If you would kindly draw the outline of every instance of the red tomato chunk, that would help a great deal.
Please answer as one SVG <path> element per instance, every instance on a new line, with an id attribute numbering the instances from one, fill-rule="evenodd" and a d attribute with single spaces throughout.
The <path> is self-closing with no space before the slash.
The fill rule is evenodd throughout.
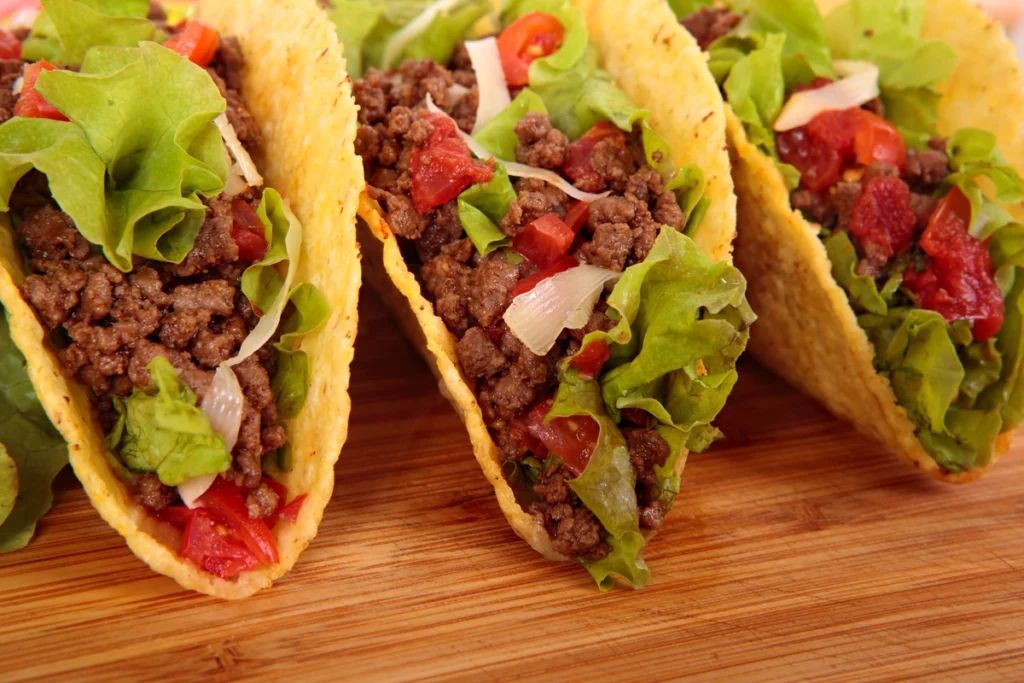
<path id="1" fill-rule="evenodd" d="M 849 230 L 857 239 L 869 263 L 881 267 L 894 256 L 908 249 L 911 245 L 917 220 L 910 207 L 910 190 L 906 183 L 898 178 L 886 177 L 875 177 L 866 183 L 856 201 L 851 214 Z"/>
<path id="2" fill-rule="evenodd" d="M 570 360 L 570 364 L 578 370 L 581 377 L 588 379 L 592 379 L 599 374 L 604 364 L 610 357 L 610 350 L 607 344 L 604 340 L 596 340 L 588 344 L 580 353 L 576 355 Z"/>
<path id="3" fill-rule="evenodd" d="M 424 213 L 455 198 L 471 185 L 489 182 L 493 178 L 494 168 L 493 159 L 483 162 L 474 160 L 467 144 L 459 136 L 454 122 L 443 114 L 429 113 L 425 119 L 434 127 L 425 144 L 414 148 L 411 156 L 410 167 L 412 178 L 411 194 L 415 207 L 420 213 Z"/>
<path id="4" fill-rule="evenodd" d="M 15 35 L 6 29 L 0 28 L 0 59 L 6 59 L 11 60 L 16 59 L 20 59 L 22 54 L 22 44 Z"/>
<path id="5" fill-rule="evenodd" d="M 567 253 L 573 242 L 575 234 L 570 227 L 553 213 L 549 213 L 529 223 L 524 230 L 513 239 L 513 249 L 529 261 L 539 268 L 544 269 L 555 263 Z"/>
<path id="6" fill-rule="evenodd" d="M 530 64 L 537 59 L 553 54 L 561 45 L 564 39 L 564 28 L 557 18 L 549 14 L 535 11 L 524 15 L 508 26 L 497 39 L 499 53 L 507 84 L 512 87 L 528 86 Z"/>
<path id="7" fill-rule="evenodd" d="M 232 205 L 232 236 L 239 249 L 239 257 L 243 260 L 256 262 L 263 259 L 268 249 L 265 226 L 256 211 L 246 202 L 242 200 L 233 200 Z"/>
<path id="8" fill-rule="evenodd" d="M 229 535 L 213 518 L 206 510 L 198 509 L 190 512 L 183 531 L 180 550 L 182 556 L 193 561 L 207 571 L 224 579 L 233 578 L 243 571 L 252 569 L 259 565 L 259 559 L 245 544 Z"/>
<path id="9" fill-rule="evenodd" d="M 929 258 L 925 269 L 921 274 L 909 269 L 904 276 L 904 284 L 918 300 L 920 307 L 938 312 L 948 321 L 973 320 L 973 336 L 975 340 L 984 341 L 996 335 L 1002 327 L 1005 309 L 1002 293 L 995 281 L 991 258 L 986 245 L 970 235 L 968 231 L 971 212 L 970 203 L 959 189 L 955 188 L 941 200 L 921 238 L 920 245 Z"/>
<path id="10" fill-rule="evenodd" d="M 196 21 L 185 21 L 183 30 L 171 36 L 165 41 L 164 46 L 180 54 L 199 66 L 206 67 L 213 61 L 220 44 L 220 38 L 218 32 L 212 27 L 202 22 Z"/>
<path id="11" fill-rule="evenodd" d="M 31 118 L 44 118 L 61 121 L 68 121 L 68 118 L 61 113 L 44 99 L 35 89 L 39 74 L 43 71 L 53 71 L 58 69 L 44 59 L 25 67 L 21 93 L 15 105 L 14 112 L 15 116 L 19 116 Z"/>
<path id="12" fill-rule="evenodd" d="M 582 475 L 596 446 L 600 430 L 599 426 L 595 420 L 588 416 L 576 416 L 569 418 L 555 418 L 545 425 L 544 420 L 554 403 L 554 399 L 550 398 L 535 406 L 526 416 L 526 423 L 529 433 L 562 461 L 571 472 L 578 476 Z"/>

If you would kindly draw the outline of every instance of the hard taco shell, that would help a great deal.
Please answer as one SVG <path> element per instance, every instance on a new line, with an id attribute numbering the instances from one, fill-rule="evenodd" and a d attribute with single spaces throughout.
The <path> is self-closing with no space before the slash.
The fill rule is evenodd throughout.
<path id="1" fill-rule="evenodd" d="M 635 104 L 650 111 L 650 122 L 671 147 L 675 164 L 694 163 L 705 171 L 707 182 L 706 193 L 712 203 L 693 239 L 716 261 L 731 261 L 732 242 L 735 236 L 736 204 L 726 149 L 724 107 L 716 85 L 706 67 L 706 58 L 690 35 L 677 29 L 676 19 L 662 0 L 642 0 L 635 2 L 579 0 L 593 44 L 598 48 L 605 69 Z M 500 457 L 470 386 L 461 373 L 455 351 L 455 339 L 423 295 L 419 283 L 407 266 L 398 243 L 383 216 L 379 205 L 364 194 L 360 200 L 359 214 L 365 223 L 360 226 L 359 238 L 364 250 L 366 280 L 379 294 L 409 338 L 427 360 L 439 381 L 439 387 L 465 422 L 476 459 L 495 491 L 498 502 L 514 531 L 547 559 L 566 561 L 570 559 L 555 550 L 544 527 L 520 506 L 501 472 Z M 678 463 L 679 474 L 685 465 L 685 456 Z"/>
<path id="2" fill-rule="evenodd" d="M 763 363 L 805 393 L 821 401 L 833 414 L 852 423 L 861 433 L 890 447 L 901 459 L 944 482 L 965 483 L 978 479 L 989 467 L 956 474 L 945 470 L 925 451 L 905 410 L 900 406 L 888 380 L 873 370 L 874 351 L 843 291 L 831 275 L 831 263 L 818 233 L 819 229 L 791 207 L 787 189 L 772 160 L 750 143 L 738 118 L 726 107 L 731 161 L 738 195 L 739 234 L 735 253 L 736 263 L 749 281 L 748 299 L 760 318 L 750 340 L 749 350 Z M 941 87 L 939 132 L 947 135 L 966 125 L 986 129 L 996 134 L 1005 157 L 1019 170 L 1024 162 L 1024 144 L 1020 138 L 1024 119 L 1024 81 L 1012 47 L 1001 27 L 965 0 L 929 0 L 922 36 L 949 42 L 961 56 L 954 74 Z M 993 461 L 1010 447 L 1011 433 L 1005 433 L 997 440 Z M 844 0 L 818 0 L 824 14 Z M 1024 216 L 1024 206 L 1009 207 L 1019 217 Z"/>
<path id="3" fill-rule="evenodd" d="M 356 328 L 360 270 L 354 223 L 363 170 L 353 151 L 357 114 L 334 29 L 313 0 L 205 0 L 198 5 L 198 17 L 239 40 L 248 64 L 242 91 L 248 108 L 263 131 L 265 163 L 259 164 L 269 186 L 279 189 L 304 227 L 298 282 L 315 283 L 330 305 L 330 315 L 323 327 L 301 340 L 313 369 L 308 399 L 299 417 L 287 424 L 294 467 L 282 478 L 290 497 L 307 493 L 295 524 L 280 523 L 274 531 L 281 562 L 245 573 L 230 581 L 213 576 L 178 555 L 179 533 L 169 525 L 157 522 L 132 499 L 129 489 L 107 463 L 101 430 L 92 422 L 87 390 L 65 378 L 45 332 L 16 287 L 25 276 L 9 224 L 0 233 L 0 301 L 9 312 L 12 337 L 27 358 L 30 377 L 51 420 L 68 442 L 70 461 L 88 496 L 103 518 L 123 536 L 134 553 L 153 568 L 187 588 L 228 600 L 252 595 L 286 573 L 315 535 L 333 488 L 335 463 L 346 438 L 350 407 L 348 387 Z"/>

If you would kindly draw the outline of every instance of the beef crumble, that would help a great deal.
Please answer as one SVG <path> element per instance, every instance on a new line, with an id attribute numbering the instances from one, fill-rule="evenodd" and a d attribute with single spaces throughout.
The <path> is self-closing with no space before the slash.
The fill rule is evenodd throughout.
<path id="1" fill-rule="evenodd" d="M 531 451 L 513 432 L 512 423 L 557 390 L 559 363 L 579 350 L 584 333 L 613 327 L 600 302 L 584 330 L 565 331 L 548 354 L 539 357 L 523 345 L 502 320 L 517 282 L 537 271 L 534 267 L 499 250 L 483 258 L 466 238 L 454 199 L 421 215 L 412 204 L 410 160 L 414 148 L 426 141 L 433 129 L 424 105 L 426 94 L 467 133 L 473 129 L 478 94 L 476 80 L 463 45 L 458 46 L 450 70 L 429 61 L 407 61 L 390 73 L 371 69 L 352 87 L 360 110 L 356 147 L 366 167 L 369 195 L 380 203 L 393 233 L 415 249 L 405 249 L 410 268 L 418 274 L 426 296 L 434 302 L 435 311 L 458 341 L 455 350 L 464 375 L 474 390 L 487 425 L 504 462 L 521 462 Z M 570 179 L 579 189 L 596 193 L 611 189 L 613 194 L 590 204 L 588 218 L 569 255 L 577 261 L 620 271 L 646 258 L 662 224 L 682 230 L 686 219 L 673 192 L 666 190 L 660 174 L 646 163 L 639 135 L 604 136 L 593 148 L 589 167 Z M 565 483 L 572 475 L 561 467 L 545 468 L 533 490 L 538 499 L 528 509 L 540 518 L 559 552 L 587 560 L 599 559 L 609 552 L 604 528 Z M 516 195 L 498 228 L 513 239 L 533 221 L 549 213 L 564 219 L 573 202 L 561 189 L 535 179 L 520 179 L 513 184 Z M 515 161 L 557 171 L 565 164 L 570 144 L 566 135 L 554 128 L 546 115 L 530 112 L 516 126 Z M 653 467 L 666 461 L 668 446 L 656 431 L 637 427 L 630 438 L 644 529 L 658 528 L 665 512 L 658 505 Z"/>
<path id="2" fill-rule="evenodd" d="M 680 22 L 695 39 L 702 50 L 706 50 L 716 40 L 732 31 L 741 22 L 741 16 L 726 9 L 703 6 L 699 10 L 686 17 Z"/>
<path id="3" fill-rule="evenodd" d="M 46 177 L 34 170 L 24 176 L 12 194 L 11 207 L 20 219 L 15 230 L 31 271 L 19 287 L 23 297 L 58 343 L 62 371 L 90 388 L 94 419 L 107 433 L 119 418 L 114 401 L 150 385 L 149 362 L 163 356 L 200 401 L 207 395 L 216 367 L 236 353 L 257 320 L 238 284 L 245 266 L 232 235 L 232 201 L 246 201 L 255 211 L 261 200 L 261 191 L 252 188 L 234 198 L 222 195 L 204 200 L 208 212 L 191 250 L 180 264 L 161 263 L 134 256 L 131 272 L 119 272 L 78 232 L 73 222 L 49 196 Z M 244 395 L 242 425 L 227 477 L 250 491 L 249 507 L 261 516 L 276 496 L 262 485 L 262 456 L 281 447 L 286 440 L 269 384 L 274 368 L 273 353 L 259 353 L 234 368 Z M 254 151 L 262 141 L 237 92 L 243 61 L 235 39 L 225 37 L 210 72 L 228 101 L 228 112 L 244 145 Z M 133 495 L 143 505 L 157 511 L 177 500 L 176 493 L 153 475 L 139 475 L 132 481 Z M 0 117 L 4 112 L 4 95 L 9 93 L 4 74 L 15 73 L 10 61 L 0 63 Z"/>

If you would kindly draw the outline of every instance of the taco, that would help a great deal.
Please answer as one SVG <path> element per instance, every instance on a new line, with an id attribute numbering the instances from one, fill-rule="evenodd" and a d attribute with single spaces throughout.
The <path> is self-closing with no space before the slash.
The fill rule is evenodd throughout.
<path id="1" fill-rule="evenodd" d="M 362 235 L 369 283 L 382 289 L 397 316 L 433 364 L 443 391 L 467 424 L 474 453 L 513 529 L 547 559 L 581 562 L 604 590 L 619 578 L 636 588 L 650 579 L 641 548 L 661 526 L 677 492 L 688 450 L 703 450 L 718 434 L 711 424 L 738 378 L 735 367 L 754 317 L 745 299 L 745 280 L 728 262 L 736 224 L 721 99 L 693 41 L 684 36 L 691 65 L 667 64 L 668 47 L 653 38 L 675 24 L 671 13 L 652 2 L 630 3 L 628 15 L 610 22 L 595 3 L 523 0 L 497 14 L 489 2 L 465 2 L 405 3 L 335 2 L 333 8 L 349 60 L 364 70 L 352 72 L 360 124 L 355 142 L 368 180 L 359 211 L 373 235 Z M 686 97 L 662 98 L 665 83 L 677 84 Z"/>
<path id="2" fill-rule="evenodd" d="M 350 406 L 347 390 L 354 339 L 359 272 L 354 230 L 360 172 L 352 153 L 356 115 L 333 30 L 314 1 L 200 2 L 196 18 L 172 26 L 146 1 L 46 0 L 28 36 L 0 35 L 6 51 L 0 96 L 0 191 L 5 228 L 0 231 L 0 296 L 40 401 L 69 445 L 70 462 L 94 505 L 142 560 L 186 587 L 226 599 L 248 596 L 284 574 L 314 536 L 333 487 L 333 468 L 345 439 Z"/>
<path id="3" fill-rule="evenodd" d="M 1024 280 L 1019 278 L 1024 260 L 1024 186 L 1017 170 L 1023 161 L 1024 81 L 1002 29 L 965 0 L 853 0 L 815 4 L 809 1 L 741 0 L 731 3 L 669 0 L 678 17 L 708 53 L 708 63 L 728 102 L 730 148 L 740 206 L 736 261 L 751 282 L 750 299 L 762 322 L 750 346 L 760 361 L 911 464 L 946 482 L 969 482 L 980 476 L 1009 445 L 1010 433 L 1024 418 L 1022 388 Z"/>

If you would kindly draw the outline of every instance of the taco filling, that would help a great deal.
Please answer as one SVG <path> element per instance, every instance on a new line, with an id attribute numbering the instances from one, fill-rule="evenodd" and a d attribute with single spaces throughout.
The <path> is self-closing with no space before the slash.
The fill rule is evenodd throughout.
<path id="1" fill-rule="evenodd" d="M 998 151 L 994 134 L 967 128 L 941 139 L 935 132 L 940 95 L 936 88 L 954 69 L 958 56 L 948 44 L 919 37 L 925 3 L 852 0 L 823 19 L 813 2 L 758 0 L 721 4 L 682 1 L 670 2 L 685 26 L 709 54 L 709 66 L 753 144 L 773 158 L 791 190 L 790 204 L 819 226 L 835 279 L 845 292 L 875 350 L 875 369 L 887 377 L 926 451 L 949 473 L 982 468 L 991 462 L 996 436 L 1021 424 L 1015 387 L 1021 372 L 1021 335 L 1024 283 L 1018 276 L 1024 230 L 1000 205 L 1024 200 L 1024 183 Z"/>
<path id="2" fill-rule="evenodd" d="M 493 17 L 490 2 L 434 2 L 412 16 L 402 16 L 403 7 L 349 2 L 335 2 L 349 65 L 371 64 L 353 85 L 360 112 L 356 148 L 365 165 L 368 195 L 379 203 L 425 293 L 457 342 L 458 363 L 475 394 L 517 500 L 544 526 L 557 553 L 581 561 L 604 587 L 617 575 L 639 588 L 650 576 L 640 554 L 645 536 L 660 528 L 676 494 L 685 449 L 703 450 L 718 434 L 710 425 L 736 381 L 735 361 L 744 348 L 753 315 L 744 298 L 745 281 L 734 267 L 712 263 L 687 235 L 698 229 L 705 206 L 703 172 L 694 166 L 674 168 L 667 145 L 647 123 L 647 112 L 635 107 L 600 68 L 580 13 L 568 2 L 526 0 Z M 361 28 L 352 23 L 355 5 L 365 5 L 367 21 Z"/>
<path id="3" fill-rule="evenodd" d="M 279 560 L 271 529 L 295 517 L 305 495 L 286 500 L 287 490 L 270 475 L 287 464 L 288 434 L 285 422 L 302 410 L 310 368 L 299 339 L 324 321 L 328 306 L 313 285 L 294 283 L 302 230 L 279 194 L 263 184 L 250 155 L 260 151 L 261 134 L 240 97 L 243 57 L 237 41 L 196 20 L 169 24 L 161 9 L 144 2 L 105 3 L 43 0 L 44 10 L 26 36 L 0 32 L 4 60 L 0 64 L 0 199 L 23 255 L 26 273 L 19 290 L 51 337 L 64 373 L 88 389 L 95 425 L 104 432 L 111 462 L 147 512 L 181 529 L 180 555 L 223 579 Z"/>

